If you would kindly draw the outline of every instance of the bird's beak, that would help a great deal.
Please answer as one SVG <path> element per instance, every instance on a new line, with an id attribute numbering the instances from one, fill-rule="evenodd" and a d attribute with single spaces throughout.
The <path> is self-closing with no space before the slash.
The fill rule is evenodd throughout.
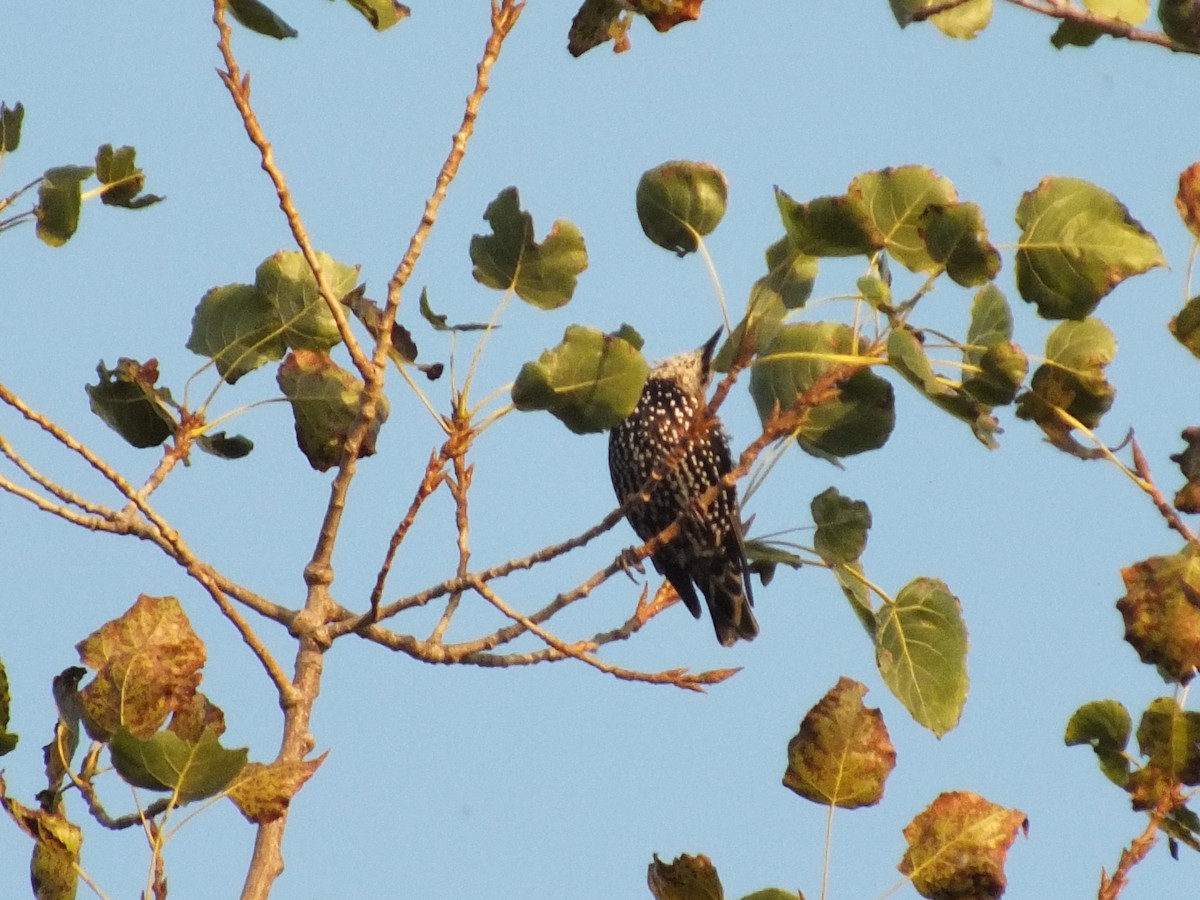
<path id="1" fill-rule="evenodd" d="M 721 327 L 701 346 L 701 352 L 704 369 L 707 371 L 711 369 L 711 362 L 718 343 L 725 329 Z"/>

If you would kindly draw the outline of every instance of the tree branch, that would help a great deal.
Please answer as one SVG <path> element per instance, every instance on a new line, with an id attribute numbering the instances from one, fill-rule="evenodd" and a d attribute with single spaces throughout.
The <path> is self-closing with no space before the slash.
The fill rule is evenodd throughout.
<path id="1" fill-rule="evenodd" d="M 375 377 L 373 368 L 358 342 L 350 326 L 340 297 L 334 295 L 316 256 L 305 226 L 295 205 L 285 178 L 274 159 L 272 146 L 265 135 L 250 102 L 250 74 L 242 75 L 231 46 L 231 30 L 225 18 L 226 0 L 214 0 L 213 21 L 219 32 L 218 46 L 226 68 L 218 73 L 230 94 L 239 113 L 249 139 L 259 151 L 262 168 L 274 185 L 280 209 L 284 214 L 294 239 L 313 275 L 320 295 L 330 312 L 355 366 L 364 380 L 369 381 Z"/>
<path id="2" fill-rule="evenodd" d="M 1161 32 L 1138 28 L 1122 21 L 1101 16 L 1065 0 L 1006 0 L 1011 4 L 1045 16 L 1093 28 L 1102 33 L 1118 38 L 1160 46 L 1173 52 L 1193 54 L 1200 53 L 1199 49 L 1177 43 Z"/>

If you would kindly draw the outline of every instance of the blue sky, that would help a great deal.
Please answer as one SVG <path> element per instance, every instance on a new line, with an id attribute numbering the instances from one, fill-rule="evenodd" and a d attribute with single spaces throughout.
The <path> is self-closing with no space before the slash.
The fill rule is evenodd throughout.
<path id="1" fill-rule="evenodd" d="M 783 572 L 756 596 L 761 637 L 728 651 L 678 607 L 604 656 L 643 669 L 745 667 L 705 696 L 617 681 L 575 663 L 507 671 L 430 667 L 348 639 L 330 651 L 313 730 L 326 764 L 295 800 L 276 897 L 564 898 L 643 898 L 650 854 L 708 853 L 732 898 L 772 884 L 819 896 L 825 812 L 781 787 L 788 741 L 804 713 L 844 674 L 868 684 L 899 755 L 880 807 L 835 816 L 830 897 L 877 897 L 897 881 L 904 825 L 943 790 L 971 790 L 1029 815 L 1031 832 L 1009 854 L 1010 898 L 1086 898 L 1143 822 L 1082 749 L 1062 746 L 1064 722 L 1083 701 L 1112 696 L 1136 712 L 1168 689 L 1121 638 L 1119 568 L 1180 547 L 1151 506 L 1113 467 L 1063 457 L 1005 410 L 1000 450 L 992 452 L 897 382 L 898 425 L 888 447 L 835 468 L 793 450 L 747 510 L 770 532 L 807 525 L 809 498 L 830 486 L 870 503 L 874 518 L 866 571 L 893 592 L 918 574 L 942 578 L 961 599 L 971 637 L 969 698 L 960 727 L 939 741 L 913 723 L 879 680 L 869 644 L 828 574 Z M 1087 50 L 1050 48 L 1051 22 L 1004 4 L 978 41 L 955 43 L 930 28 L 897 29 L 885 3 L 708 2 L 702 19 L 661 36 L 640 21 L 627 54 L 566 55 L 569 4 L 530 3 L 498 62 L 472 145 L 407 293 L 402 314 L 427 359 L 448 359 L 449 343 L 418 320 L 417 288 L 453 320 L 487 319 L 500 296 L 472 281 L 467 246 L 490 199 L 515 184 L 541 235 L 560 217 L 582 229 L 591 259 L 572 304 L 554 313 L 512 304 L 486 353 L 477 394 L 502 386 L 571 324 L 638 327 L 653 358 L 698 346 L 720 321 L 711 282 L 699 258 L 676 259 L 640 234 L 632 199 L 641 172 L 671 158 L 714 162 L 730 179 L 729 213 L 707 244 L 735 307 L 763 271 L 763 250 L 781 234 L 772 186 L 801 199 L 841 192 L 857 172 L 910 162 L 930 165 L 981 206 L 1006 263 L 998 279 L 1017 313 L 1016 341 L 1036 355 L 1049 328 L 1017 297 L 1011 275 L 1018 198 L 1050 173 L 1090 179 L 1116 194 L 1158 239 L 1171 265 L 1121 285 L 1098 309 L 1121 343 L 1110 374 L 1119 394 L 1101 432 L 1114 444 L 1133 426 L 1163 487 L 1175 490 L 1179 430 L 1193 422 L 1197 364 L 1165 331 L 1183 300 L 1189 237 L 1172 206 L 1179 171 L 1197 159 L 1193 58 L 1106 40 Z M 220 80 L 210 9 L 130 0 L 113 7 L 19 2 L 7 8 L 0 99 L 27 106 L 22 147 L 0 167 L 0 190 L 12 191 L 52 165 L 89 162 L 99 143 L 132 144 L 162 204 L 138 214 L 88 205 L 78 235 L 62 250 L 43 246 L 28 227 L 0 238 L 1 380 L 140 482 L 158 457 L 127 447 L 88 411 L 83 388 L 101 359 L 158 357 L 165 381 L 178 390 L 202 361 L 184 348 L 196 302 L 212 286 L 252 279 L 256 265 L 291 239 Z M 252 77 L 253 99 L 317 247 L 355 265 L 376 297 L 402 254 L 456 126 L 487 31 L 487 3 L 415 3 L 412 19 L 376 36 L 344 5 L 282 2 L 275 7 L 301 34 L 281 44 L 238 30 L 234 48 Z M 227 743 L 269 760 L 278 744 L 279 713 L 257 664 L 198 589 L 148 545 L 80 532 L 0 496 L 0 654 L 9 669 L 19 750 L 2 761 L 12 794 L 31 802 L 51 724 L 49 679 L 76 660 L 74 644 L 143 594 L 178 595 L 210 652 L 203 689 L 227 711 Z M 269 404 L 232 422 L 257 448 L 240 463 L 198 456 L 154 497 L 197 552 L 260 593 L 296 605 L 329 483 L 296 452 L 287 407 Z M 612 509 L 603 436 L 575 437 L 546 414 L 510 415 L 479 442 L 473 499 L 473 562 L 489 565 L 581 531 Z M 384 547 L 439 436 L 411 393 L 391 379 L 392 417 L 353 489 L 336 561 L 338 601 L 362 609 Z M 240 885 L 254 832 L 226 802 L 191 820 L 166 850 L 173 897 L 234 896 Z M 445 495 L 434 498 L 396 564 L 394 595 L 440 581 L 454 570 L 452 511 Z M 88 828 L 83 862 L 110 896 L 132 896 L 145 881 L 143 842 Z M 605 563 L 634 537 L 624 525 L 578 555 L 516 582 L 508 596 L 526 610 Z M 1173 862 L 1162 845 L 1136 871 L 1125 900 L 1191 897 L 1200 864 L 1191 853 Z M 639 588 L 615 578 L 561 622 L 561 633 L 578 637 L 625 620 Z M 48 472 L 108 503 L 103 485 L 5 412 L 0 430 Z M 0 896 L 26 891 L 28 845 L 13 829 L 0 842 Z M 946 284 L 926 302 L 928 321 L 962 332 L 972 293 Z M 740 388 L 721 411 L 739 448 L 758 434 L 752 401 Z M 275 395 L 267 368 L 222 391 L 218 411 Z M 859 260 L 823 265 L 814 298 L 845 294 L 862 270 Z M 492 612 L 467 603 L 457 622 L 461 637 L 495 625 Z M 847 303 L 812 304 L 803 319 L 845 316 Z M 425 612 L 395 625 L 424 635 L 434 620 Z M 288 662 L 290 641 L 264 626 L 266 641 Z M 109 806 L 126 811 L 132 797 L 113 786 Z M 445 380 L 430 389 L 445 407 Z"/>

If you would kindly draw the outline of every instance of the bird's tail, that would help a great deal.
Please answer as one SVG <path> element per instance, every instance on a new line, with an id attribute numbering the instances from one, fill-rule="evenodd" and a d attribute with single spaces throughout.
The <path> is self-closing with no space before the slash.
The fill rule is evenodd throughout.
<path id="1" fill-rule="evenodd" d="M 713 573 L 699 585 L 707 603 L 718 641 L 725 647 L 730 647 L 739 640 L 752 640 L 759 634 L 759 627 L 752 610 L 752 600 L 741 571 L 730 567 L 723 567 L 722 571 Z"/>

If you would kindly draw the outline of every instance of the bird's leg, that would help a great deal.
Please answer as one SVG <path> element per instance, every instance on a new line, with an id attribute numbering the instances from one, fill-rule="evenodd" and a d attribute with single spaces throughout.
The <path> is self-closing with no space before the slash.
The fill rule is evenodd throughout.
<path id="1" fill-rule="evenodd" d="M 633 547 L 627 547 L 621 551 L 617 558 L 617 561 L 621 569 L 633 582 L 637 582 L 634 571 L 640 575 L 645 575 L 645 570 L 644 561 L 637 555 L 637 548 Z"/>

